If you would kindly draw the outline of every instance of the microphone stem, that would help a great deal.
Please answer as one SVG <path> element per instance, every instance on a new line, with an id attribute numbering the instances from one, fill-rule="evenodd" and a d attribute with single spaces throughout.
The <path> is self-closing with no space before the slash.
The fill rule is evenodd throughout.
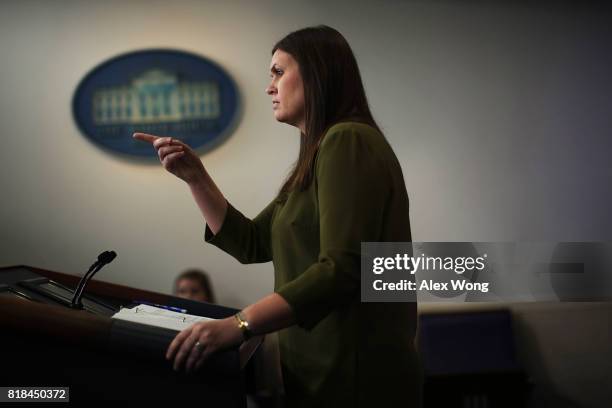
<path id="1" fill-rule="evenodd" d="M 94 274 L 98 272 L 105 264 L 96 262 L 84 276 L 79 283 L 78 287 L 75 289 L 75 293 L 72 302 L 72 306 L 81 306 L 81 302 L 82 294 L 87 284 Z"/>

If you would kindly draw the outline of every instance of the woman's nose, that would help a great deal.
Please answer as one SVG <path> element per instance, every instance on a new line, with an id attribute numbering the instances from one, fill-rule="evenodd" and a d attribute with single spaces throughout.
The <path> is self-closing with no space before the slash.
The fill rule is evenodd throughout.
<path id="1" fill-rule="evenodd" d="M 274 87 L 271 85 L 269 85 L 265 90 L 266 94 L 271 95 L 276 91 Z"/>

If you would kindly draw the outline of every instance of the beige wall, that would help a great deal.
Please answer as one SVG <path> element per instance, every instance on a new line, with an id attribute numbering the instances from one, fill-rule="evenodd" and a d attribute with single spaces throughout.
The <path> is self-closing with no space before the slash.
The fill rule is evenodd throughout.
<path id="1" fill-rule="evenodd" d="M 2 58 L 0 80 L 0 122 L 2 126 L 0 164 L 1 265 L 24 264 L 81 275 L 100 251 L 114 248 L 119 258 L 99 274 L 100 279 L 162 292 L 169 292 L 174 275 L 186 267 L 200 266 L 210 271 L 220 303 L 240 307 L 250 303 L 273 290 L 272 264 L 244 266 L 202 241 L 203 222 L 186 186 L 156 165 L 141 165 L 107 154 L 89 143 L 77 130 L 71 116 L 70 102 L 76 85 L 90 69 L 117 54 L 150 47 L 177 48 L 203 55 L 221 64 L 236 80 L 243 98 L 244 114 L 232 138 L 202 159 L 228 199 L 248 216 L 254 216 L 272 197 L 297 154 L 298 134 L 294 129 L 274 122 L 268 97 L 264 93 L 271 45 L 291 30 L 318 23 L 330 24 L 345 34 L 357 55 L 372 108 L 402 164 L 410 199 L 414 240 L 419 241 L 609 240 L 612 220 L 608 215 L 612 177 L 608 160 L 610 119 L 606 112 L 612 92 L 609 75 L 612 64 L 605 32 L 610 13 L 555 5 L 532 7 L 483 2 L 225 1 L 13 1 L 0 4 L 0 48 Z M 562 324 L 536 334 L 545 344 L 566 335 Z M 565 376 L 566 367 L 555 367 L 552 374 L 565 387 L 580 387 Z M 571 370 L 584 372 L 597 361 L 575 359 Z M 586 344 L 578 339 L 575 348 Z"/>
<path id="2" fill-rule="evenodd" d="M 180 48 L 206 56 L 221 64 L 235 79 L 243 96 L 244 114 L 234 134 L 226 143 L 201 158 L 229 200 L 248 216 L 254 216 L 272 197 L 297 154 L 298 134 L 293 128 L 274 122 L 265 91 L 271 45 L 289 31 L 322 22 L 338 28 L 349 39 L 359 60 L 372 108 L 401 161 L 411 201 L 414 240 L 602 240 L 610 237 L 610 217 L 602 216 L 612 202 L 608 189 L 610 170 L 601 141 L 610 122 L 601 107 L 612 61 L 603 55 L 604 39 L 599 36 L 599 14 L 582 10 L 512 7 L 477 3 L 413 2 L 230 2 L 202 1 L 150 2 L 19 1 L 3 2 L 0 17 L 0 42 L 2 53 L 0 111 L 3 133 L 0 213 L 3 219 L 1 264 L 23 263 L 80 275 L 100 250 L 116 249 L 119 258 L 100 274 L 100 278 L 159 291 L 169 291 L 174 274 L 187 266 L 203 266 L 211 272 L 222 302 L 239 306 L 252 302 L 272 289 L 272 265 L 242 266 L 202 241 L 203 223 L 185 185 L 156 166 L 133 163 L 103 152 L 80 135 L 71 116 L 70 101 L 77 84 L 90 69 L 117 54 L 150 47 Z"/>

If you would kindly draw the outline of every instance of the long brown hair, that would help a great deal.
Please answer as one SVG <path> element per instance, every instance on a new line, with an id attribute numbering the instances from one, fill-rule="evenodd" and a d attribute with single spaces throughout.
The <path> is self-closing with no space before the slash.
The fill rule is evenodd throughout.
<path id="1" fill-rule="evenodd" d="M 301 133 L 299 155 L 292 170 L 282 186 L 280 192 L 287 193 L 296 190 L 303 191 L 311 184 L 314 174 L 314 163 L 320 142 L 326 131 L 336 123 L 349 120 L 365 123 L 380 131 L 370 111 L 356 59 L 347 41 L 336 29 L 323 25 L 313 27 L 308 27 L 291 33 L 276 43 L 272 50 L 272 54 L 279 49 L 290 54 L 297 61 L 304 86 L 305 110 L 305 133 Z"/>

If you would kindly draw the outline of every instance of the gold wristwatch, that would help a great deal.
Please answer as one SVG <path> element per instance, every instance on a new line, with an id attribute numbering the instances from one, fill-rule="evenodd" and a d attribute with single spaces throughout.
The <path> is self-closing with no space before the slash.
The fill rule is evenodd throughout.
<path id="1" fill-rule="evenodd" d="M 249 323 L 248 322 L 244 317 L 242 313 L 243 312 L 239 312 L 234 315 L 234 316 L 238 323 L 238 327 L 242 332 L 244 341 L 246 341 L 250 339 L 253 335 L 249 327 Z"/>

